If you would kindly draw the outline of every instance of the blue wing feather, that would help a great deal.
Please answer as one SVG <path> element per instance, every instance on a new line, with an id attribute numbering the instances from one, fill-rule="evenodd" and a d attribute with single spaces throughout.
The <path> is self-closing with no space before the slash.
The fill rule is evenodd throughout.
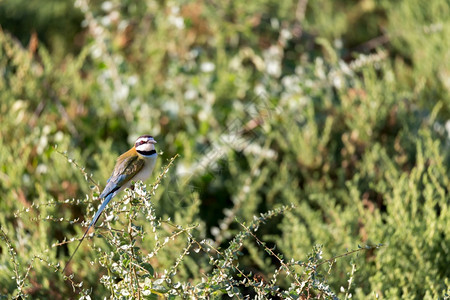
<path id="1" fill-rule="evenodd" d="M 124 184 L 127 182 L 128 182 L 126 173 L 125 175 L 113 176 L 112 176 L 108 179 L 107 184 L 99 197 L 100 199 L 104 198 L 110 194 L 110 193 L 119 188 Z"/>
<path id="2" fill-rule="evenodd" d="M 128 182 L 141 170 L 144 165 L 144 160 L 140 159 L 136 154 L 132 156 L 124 157 L 123 156 L 119 157 L 113 172 L 112 176 L 108 179 L 107 184 L 105 188 L 99 197 L 104 199 L 91 224 L 94 225 L 97 221 L 101 213 L 109 202 L 116 194 L 119 189 Z"/>

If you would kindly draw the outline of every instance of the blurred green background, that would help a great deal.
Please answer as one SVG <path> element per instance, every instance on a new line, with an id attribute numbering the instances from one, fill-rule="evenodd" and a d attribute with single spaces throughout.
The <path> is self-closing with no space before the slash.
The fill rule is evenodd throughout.
<path id="1" fill-rule="evenodd" d="M 85 240 L 71 268 L 84 287 L 75 289 L 52 266 L 66 263 L 75 243 L 51 246 L 65 238 L 80 237 L 83 230 L 79 220 L 89 219 L 98 203 L 82 173 L 54 148 L 55 144 L 104 187 L 117 158 L 142 134 L 153 134 L 161 154 L 150 184 L 173 156 L 179 154 L 152 197 L 156 216 L 183 226 L 198 225 L 191 235 L 225 248 L 242 228 L 237 222 L 251 222 L 256 215 L 292 203 L 295 208 L 267 221 L 256 234 L 286 259 L 305 260 L 316 244 L 321 244 L 326 259 L 363 245 L 385 244 L 380 249 L 337 260 L 321 278 L 340 299 L 345 297 L 352 265 L 357 266 L 349 289 L 355 299 L 438 299 L 449 293 L 450 261 L 449 161 L 450 157 L 450 2 L 443 0 L 422 1 L 350 0 L 163 1 L 5 0 L 0 2 L 0 218 L 3 233 L 0 245 L 0 298 L 19 297 L 65 299 L 87 294 L 96 299 L 112 295 L 106 283 L 98 279 L 108 271 L 98 264 L 99 257 Z M 269 282 L 278 262 L 250 238 L 240 248 L 239 268 Z M 194 285 L 215 272 L 203 253 L 183 256 L 176 280 Z M 178 238 L 150 262 L 157 273 L 174 265 L 186 245 L 185 238 Z M 316 286 L 308 297 L 325 297 Z M 291 283 L 287 277 L 276 284 L 287 289 Z M 255 295 L 251 288 L 241 288 L 240 295 Z M 150 232 L 144 218 L 135 221 Z M 147 254 L 156 245 L 149 243 L 142 251 Z"/>

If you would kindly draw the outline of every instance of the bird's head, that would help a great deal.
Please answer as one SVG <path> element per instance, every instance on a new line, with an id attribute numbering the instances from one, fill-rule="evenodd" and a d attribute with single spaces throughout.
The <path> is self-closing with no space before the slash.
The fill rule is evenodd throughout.
<path id="1" fill-rule="evenodd" d="M 143 135 L 138 138 L 135 143 L 135 148 L 137 152 L 141 155 L 145 156 L 149 156 L 157 153 L 154 146 L 157 143 L 152 136 L 148 135 Z"/>

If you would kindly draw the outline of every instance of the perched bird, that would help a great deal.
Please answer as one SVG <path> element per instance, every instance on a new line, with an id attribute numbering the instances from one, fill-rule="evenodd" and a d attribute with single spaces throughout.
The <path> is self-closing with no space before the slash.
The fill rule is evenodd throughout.
<path id="1" fill-rule="evenodd" d="M 119 156 L 111 176 L 107 181 L 107 184 L 99 198 L 104 199 L 101 205 L 70 258 L 63 270 L 63 274 L 91 227 L 95 225 L 99 218 L 102 212 L 113 197 L 122 190 L 131 186 L 132 181 L 145 180 L 150 176 L 156 163 L 157 153 L 154 146 L 157 143 L 151 135 L 143 135 L 136 140 L 135 145 L 131 149 Z"/>

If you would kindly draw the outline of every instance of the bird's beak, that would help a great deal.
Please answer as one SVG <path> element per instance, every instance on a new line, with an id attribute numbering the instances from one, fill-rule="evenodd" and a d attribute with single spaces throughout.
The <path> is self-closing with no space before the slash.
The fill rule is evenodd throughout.
<path id="1" fill-rule="evenodd" d="M 150 143 L 154 144 L 158 143 L 153 139 L 149 141 Z"/>

